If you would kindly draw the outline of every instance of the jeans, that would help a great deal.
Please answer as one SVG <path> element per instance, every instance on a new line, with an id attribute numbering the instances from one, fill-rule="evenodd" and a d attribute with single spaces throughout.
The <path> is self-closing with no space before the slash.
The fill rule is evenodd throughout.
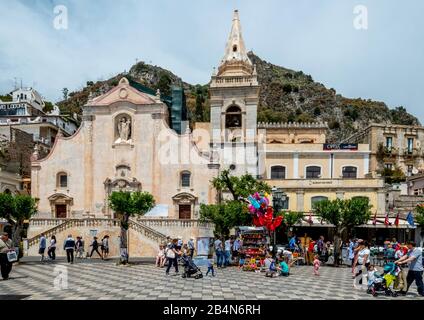
<path id="1" fill-rule="evenodd" d="M 213 266 L 209 267 L 208 268 L 208 269 L 206 273 L 206 277 L 209 273 L 210 271 L 212 274 L 212 276 L 216 276 L 215 275 Z"/>
<path id="2" fill-rule="evenodd" d="M 48 250 L 48 255 L 51 260 L 55 260 L 56 257 L 55 253 L 56 247 L 53 247 Z"/>
<path id="3" fill-rule="evenodd" d="M 12 263 L 8 261 L 6 253 L 1 253 L 0 256 L 0 260 L 1 274 L 3 279 L 8 279 L 10 273 L 12 268 Z"/>
<path id="4" fill-rule="evenodd" d="M 423 280 L 422 275 L 423 277 L 423 271 L 415 271 L 409 270 L 406 278 L 407 282 L 407 288 L 406 290 L 407 292 L 414 281 L 416 282 L 417 290 L 420 295 L 424 295 L 424 287 Z"/>
<path id="5" fill-rule="evenodd" d="M 217 264 L 218 267 L 222 267 L 223 263 L 224 256 L 224 252 L 221 250 L 216 250 Z"/>
<path id="6" fill-rule="evenodd" d="M 176 258 L 168 258 L 168 265 L 166 270 L 166 274 L 168 274 L 172 265 L 175 267 L 175 272 L 178 273 L 178 259 Z"/>
<path id="7" fill-rule="evenodd" d="M 73 263 L 74 259 L 74 249 L 66 249 L 67 259 L 68 263 Z"/>
<path id="8" fill-rule="evenodd" d="M 227 250 L 226 249 L 224 256 L 225 260 L 224 264 L 225 266 L 229 266 L 230 262 L 231 251 Z"/>

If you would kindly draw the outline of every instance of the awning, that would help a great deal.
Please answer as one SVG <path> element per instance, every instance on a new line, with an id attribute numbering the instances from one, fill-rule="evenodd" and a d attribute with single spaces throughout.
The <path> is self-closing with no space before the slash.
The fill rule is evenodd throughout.
<path id="1" fill-rule="evenodd" d="M 362 225 L 357 227 L 362 228 L 380 228 L 403 229 L 412 229 L 415 227 L 410 226 L 406 219 L 399 218 L 399 225 L 396 227 L 395 222 L 396 218 L 389 218 L 389 226 L 384 225 L 385 217 L 377 217 L 377 221 L 376 225 L 373 224 L 374 218 L 370 219 L 367 224 Z M 305 214 L 301 222 L 295 225 L 297 227 L 326 227 L 331 228 L 335 226 L 324 221 L 319 217 L 313 214 L 309 217 L 309 214 Z M 310 218 L 312 223 L 308 222 Z"/>

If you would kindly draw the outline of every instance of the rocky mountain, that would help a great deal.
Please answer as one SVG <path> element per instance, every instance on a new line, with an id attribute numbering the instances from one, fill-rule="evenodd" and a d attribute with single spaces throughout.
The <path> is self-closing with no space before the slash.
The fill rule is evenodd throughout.
<path id="1" fill-rule="evenodd" d="M 258 121 L 265 122 L 300 122 L 323 121 L 328 122 L 330 129 L 328 139 L 330 143 L 340 141 L 373 122 L 378 123 L 415 125 L 419 123 L 418 119 L 409 113 L 402 106 L 391 110 L 385 103 L 370 100 L 346 98 L 337 93 L 333 88 L 329 89 L 320 83 L 314 82 L 311 76 L 299 71 L 290 70 L 267 62 L 250 52 L 249 57 L 257 67 L 258 79 L 261 85 Z M 179 85 L 184 87 L 186 94 L 189 114 L 192 121 L 209 121 L 209 105 L 207 85 L 192 85 L 185 82 L 179 77 L 166 69 L 140 62 L 130 68 L 132 69 L 124 75 L 154 90 L 159 89 L 163 95 L 170 95 L 170 85 Z M 90 92 L 95 96 L 102 94 L 115 86 L 124 74 L 120 74 L 110 79 L 96 82 L 87 82 L 87 86 L 83 90 L 70 93 L 67 99 L 58 104 L 63 112 L 75 113 L 81 113 L 81 107 L 87 102 Z"/>

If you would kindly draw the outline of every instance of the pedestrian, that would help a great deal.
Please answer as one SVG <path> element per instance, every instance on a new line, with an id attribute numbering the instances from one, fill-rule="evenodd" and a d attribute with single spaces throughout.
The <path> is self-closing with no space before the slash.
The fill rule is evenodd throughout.
<path id="1" fill-rule="evenodd" d="M 289 276 L 289 270 L 290 270 L 289 266 L 286 261 L 282 260 L 277 267 L 278 272 L 279 270 L 279 275 L 282 276 L 286 277 Z"/>
<path id="2" fill-rule="evenodd" d="M 313 265 L 314 257 L 314 249 L 316 242 L 313 240 L 312 239 L 309 243 L 307 251 L 307 261 L 308 265 Z"/>
<path id="3" fill-rule="evenodd" d="M 227 239 L 224 243 L 224 250 L 225 248 L 224 256 L 225 260 L 224 262 L 224 266 L 226 267 L 230 265 L 231 249 L 231 238 L 227 238 Z"/>
<path id="4" fill-rule="evenodd" d="M 56 256 L 55 252 L 56 250 L 56 239 L 55 235 L 52 235 L 51 238 L 50 242 L 50 246 L 48 248 L 48 255 L 50 260 L 55 260 Z"/>
<path id="5" fill-rule="evenodd" d="M 176 249 L 179 251 L 181 250 L 183 245 L 183 241 L 181 236 L 178 236 L 177 239 L 178 239 L 177 241 L 177 245 Z"/>
<path id="6" fill-rule="evenodd" d="M 78 236 L 75 245 L 76 254 L 76 258 L 80 258 L 80 259 L 84 258 L 84 243 L 81 236 Z"/>
<path id="7" fill-rule="evenodd" d="M 75 240 L 73 239 L 71 234 L 70 233 L 64 243 L 64 250 L 65 250 L 67 255 L 67 259 L 68 263 L 73 264 L 74 258 Z"/>
<path id="8" fill-rule="evenodd" d="M 319 240 L 317 242 L 317 252 L 320 257 L 321 257 L 322 254 L 324 249 L 324 236 L 320 236 Z"/>
<path id="9" fill-rule="evenodd" d="M 222 267 L 223 263 L 223 250 L 222 241 L 218 238 L 217 238 L 214 243 L 214 247 L 217 261 L 217 267 L 220 268 Z"/>
<path id="10" fill-rule="evenodd" d="M 416 282 L 417 289 L 419 296 L 424 296 L 423 271 L 423 259 L 422 254 L 423 256 L 422 248 L 416 247 L 416 243 L 413 241 L 408 241 L 408 248 L 409 250 L 407 254 L 395 262 L 398 265 L 409 263 L 409 269 L 406 277 L 407 285 L 406 291 L 401 291 L 398 293 L 405 295 L 414 281 Z"/>
<path id="11" fill-rule="evenodd" d="M 233 250 L 232 253 L 233 260 L 237 262 L 237 261 L 239 258 L 239 253 L 241 246 L 241 242 L 239 238 L 237 237 L 234 241 L 232 247 Z"/>
<path id="12" fill-rule="evenodd" d="M 156 267 L 160 267 L 162 268 L 164 266 L 165 254 L 164 246 L 161 244 L 159 247 L 159 249 L 156 258 Z"/>
<path id="13" fill-rule="evenodd" d="M 98 239 L 95 235 L 93 238 L 92 244 L 89 246 L 93 248 L 92 249 L 89 257 L 91 258 L 94 252 L 95 252 L 99 255 L 102 260 L 103 260 L 103 256 L 102 255 L 99 251 L 98 249 L 99 245 L 98 241 L 96 240 Z"/>
<path id="14" fill-rule="evenodd" d="M 188 245 L 189 253 L 190 258 L 193 259 L 195 249 L 194 238 L 195 237 L 191 237 L 187 244 Z"/>
<path id="15" fill-rule="evenodd" d="M 353 267 L 354 259 L 355 255 L 354 252 L 355 244 L 355 240 L 353 239 L 349 239 L 348 250 L 348 258 L 350 261 L 350 267 Z"/>
<path id="16" fill-rule="evenodd" d="M 213 259 L 208 259 L 208 269 L 206 273 L 206 275 L 207 277 L 210 272 L 211 272 L 212 276 L 215 277 L 214 265 L 213 264 Z"/>
<path id="17" fill-rule="evenodd" d="M 319 276 L 320 274 L 319 275 L 319 270 L 321 262 L 320 263 L 319 257 L 320 256 L 316 255 L 315 254 L 313 264 L 314 274 L 315 276 Z"/>
<path id="18" fill-rule="evenodd" d="M 109 245 L 108 240 L 109 242 L 109 236 L 107 235 L 105 235 L 101 241 L 101 248 L 103 259 L 107 259 L 109 252 Z"/>
<path id="19" fill-rule="evenodd" d="M 355 277 L 354 284 L 354 288 L 358 289 L 356 280 L 359 279 L 359 284 L 362 284 L 363 289 L 366 285 L 366 280 L 368 268 L 370 264 L 370 252 L 369 245 L 367 241 L 364 241 L 360 243 L 360 244 L 358 252 L 358 256 L 357 260 Z"/>
<path id="20" fill-rule="evenodd" d="M 171 266 L 174 266 L 176 275 L 179 273 L 178 268 L 178 250 L 177 248 L 178 244 L 178 240 L 176 239 L 174 239 L 171 244 L 169 248 L 167 248 L 166 255 L 168 261 L 168 265 L 166 271 L 166 275 L 169 276 L 169 273 Z"/>
<path id="21" fill-rule="evenodd" d="M 46 245 L 47 247 L 46 243 L 47 241 L 45 236 L 43 232 L 40 237 L 39 249 L 39 253 L 41 256 L 41 260 L 39 261 L 43 261 L 45 260 L 44 253 L 45 255 Z"/>
<path id="22" fill-rule="evenodd" d="M 9 261 L 7 254 L 9 251 L 13 251 L 12 245 L 13 245 L 8 233 L 5 232 L 1 234 L 0 241 L 0 263 L 1 273 L 3 280 L 7 280 L 9 279 L 9 275 L 12 269 L 12 262 Z"/>

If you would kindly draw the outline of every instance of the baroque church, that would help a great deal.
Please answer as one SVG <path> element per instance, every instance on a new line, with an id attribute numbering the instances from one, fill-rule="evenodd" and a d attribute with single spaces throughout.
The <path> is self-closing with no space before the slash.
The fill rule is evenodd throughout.
<path id="1" fill-rule="evenodd" d="M 198 221 L 200 204 L 215 204 L 218 196 L 209 182 L 223 170 L 229 168 L 236 174 L 250 173 L 261 177 L 272 185 L 285 186 L 287 195 L 286 209 L 307 212 L 311 207 L 310 203 L 317 199 L 354 196 L 362 196 L 358 182 L 348 182 L 357 178 L 369 178 L 365 192 L 378 211 L 384 204 L 383 184 L 369 176 L 369 145 L 359 145 L 356 150 L 335 150 L 330 153 L 324 149 L 326 125 L 321 123 L 303 124 L 257 124 L 257 117 L 260 86 L 255 65 L 249 59 L 243 38 L 238 11 L 235 11 L 223 59 L 212 75 L 210 86 L 210 123 L 196 124 L 193 132 L 176 132 L 169 123 L 170 115 L 169 107 L 161 98 L 161 93 L 152 94 L 143 92 L 124 76 L 115 88 L 100 96 L 90 99 L 83 108 L 83 123 L 75 134 L 69 137 L 59 136 L 48 156 L 40 160 L 35 150 L 32 161 L 32 196 L 39 199 L 37 217 L 30 222 L 27 250 L 35 252 L 40 233 L 56 234 L 59 242 L 69 233 L 86 237 L 110 235 L 112 255 L 114 245 L 119 248 L 119 226 L 114 219 L 114 214 L 108 205 L 108 197 L 114 191 L 148 191 L 155 197 L 156 207 L 144 217 L 130 222 L 130 255 L 153 256 L 159 242 L 167 236 L 181 236 L 186 241 L 191 237 L 213 237 L 213 224 Z M 351 176 L 342 177 L 345 171 Z M 315 179 L 313 184 L 306 179 Z"/>

